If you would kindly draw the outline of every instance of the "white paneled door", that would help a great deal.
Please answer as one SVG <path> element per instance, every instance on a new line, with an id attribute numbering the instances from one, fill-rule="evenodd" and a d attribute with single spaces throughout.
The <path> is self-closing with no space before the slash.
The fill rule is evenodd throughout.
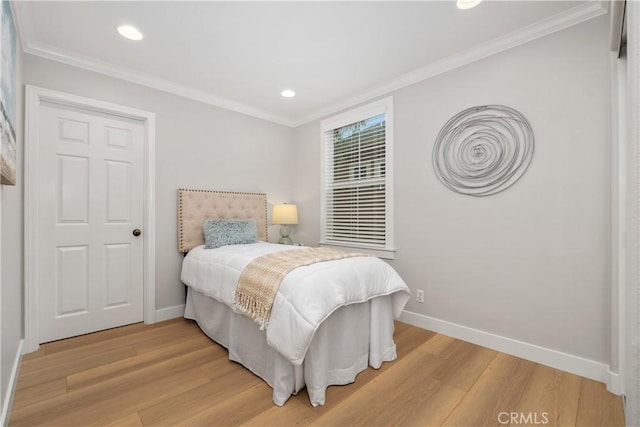
<path id="1" fill-rule="evenodd" d="M 143 221 L 144 122 L 68 106 L 45 102 L 40 105 L 39 142 L 38 164 L 39 170 L 38 266 L 39 288 L 39 342 L 46 342 L 137 322 L 143 321 Z"/>

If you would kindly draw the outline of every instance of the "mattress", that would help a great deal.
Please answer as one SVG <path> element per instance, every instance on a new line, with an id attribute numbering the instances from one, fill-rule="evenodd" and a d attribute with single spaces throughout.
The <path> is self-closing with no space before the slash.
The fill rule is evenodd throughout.
<path id="1" fill-rule="evenodd" d="M 389 296 L 393 316 L 398 317 L 410 296 L 408 287 L 396 272 L 386 263 L 376 257 L 362 256 L 318 263 L 295 269 L 285 276 L 277 291 L 266 331 L 267 343 L 294 364 L 302 364 L 314 336 L 321 324 L 335 311 L 341 307 L 368 301 L 383 296 Z M 297 247 L 260 242 L 255 244 L 233 245 L 208 250 L 201 246 L 192 249 L 184 259 L 181 279 L 189 287 L 233 308 L 236 286 L 242 270 L 254 259 L 266 254 L 293 249 Z"/>

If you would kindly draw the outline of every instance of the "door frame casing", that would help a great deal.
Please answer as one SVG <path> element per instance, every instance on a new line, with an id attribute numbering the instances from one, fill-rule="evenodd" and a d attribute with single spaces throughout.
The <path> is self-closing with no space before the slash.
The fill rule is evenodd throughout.
<path id="1" fill-rule="evenodd" d="M 145 323 L 150 324 L 155 322 L 155 114 L 150 112 L 30 85 L 26 85 L 25 103 L 26 107 L 25 115 L 24 188 L 24 340 L 24 353 L 36 351 L 39 346 L 39 292 L 40 280 L 38 268 L 39 240 L 39 227 L 38 223 L 40 204 L 38 199 L 40 180 L 38 167 L 39 155 L 39 145 L 40 105 L 46 102 L 142 121 L 144 125 L 143 198 L 143 263 L 143 318 Z"/>

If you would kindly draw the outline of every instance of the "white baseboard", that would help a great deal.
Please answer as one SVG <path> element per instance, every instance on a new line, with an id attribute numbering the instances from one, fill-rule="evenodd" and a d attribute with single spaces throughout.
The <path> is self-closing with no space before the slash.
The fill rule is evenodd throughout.
<path id="1" fill-rule="evenodd" d="M 0 426 L 4 426 L 8 425 L 9 417 L 13 399 L 16 389 L 22 355 L 22 351 L 24 343 L 24 339 L 21 339 L 19 343 L 11 373 L 6 394 L 3 398 L 3 403 L 0 421 Z"/>
<path id="2" fill-rule="evenodd" d="M 604 382 L 607 386 L 607 390 L 613 394 L 620 395 L 624 394 L 624 385 L 623 376 L 619 373 L 613 372 L 608 368 L 606 372 L 607 376 L 607 381 Z"/>
<path id="3" fill-rule="evenodd" d="M 608 391 L 620 395 L 623 391 L 619 375 L 609 371 L 609 366 L 603 363 L 517 340 L 427 316 L 403 310 L 399 320 L 409 324 L 489 348 L 524 359 L 607 384 Z"/>
<path id="4" fill-rule="evenodd" d="M 184 304 L 155 310 L 155 322 L 159 322 L 176 318 L 184 316 L 185 306 Z"/>

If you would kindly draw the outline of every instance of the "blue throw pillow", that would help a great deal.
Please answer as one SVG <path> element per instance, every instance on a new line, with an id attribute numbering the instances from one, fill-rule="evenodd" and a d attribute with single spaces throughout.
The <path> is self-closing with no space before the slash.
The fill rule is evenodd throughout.
<path id="1" fill-rule="evenodd" d="M 203 226 L 203 230 L 205 239 L 205 249 L 212 249 L 228 245 L 257 243 L 257 225 L 255 220 L 231 220 L 211 219 L 206 221 Z"/>

